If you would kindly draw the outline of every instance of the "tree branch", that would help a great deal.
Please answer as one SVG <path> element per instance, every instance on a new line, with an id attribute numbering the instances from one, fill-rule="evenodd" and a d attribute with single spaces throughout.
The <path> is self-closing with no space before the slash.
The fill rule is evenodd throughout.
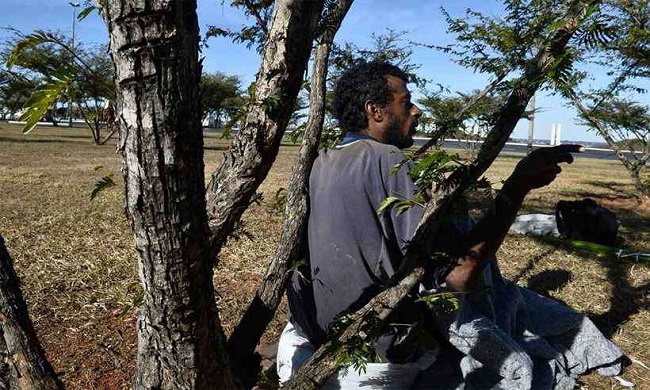
<path id="1" fill-rule="evenodd" d="M 255 297 L 229 339 L 228 344 L 232 361 L 239 362 L 238 367 L 247 367 L 247 362 L 253 355 L 255 347 L 267 326 L 273 317 L 281 301 L 289 268 L 305 256 L 305 244 L 308 213 L 309 192 L 308 187 L 310 172 L 318 151 L 318 146 L 324 122 L 327 68 L 333 39 L 353 1 L 351 0 L 340 0 L 331 7 L 337 9 L 337 19 L 318 37 L 319 43 L 315 49 L 309 100 L 310 104 L 307 123 L 297 161 L 294 167 L 287 194 L 287 204 L 285 209 L 282 236 L 262 283 L 258 289 Z"/>
<path id="2" fill-rule="evenodd" d="M 427 205 L 420 223 L 408 247 L 403 263 L 392 278 L 401 282 L 384 291 L 368 302 L 364 308 L 354 314 L 354 319 L 342 334 L 336 338 L 339 342 L 346 343 L 353 335 L 350 329 L 359 328 L 366 320 L 368 311 L 381 308 L 377 313 L 381 321 L 392 313 L 397 304 L 421 279 L 424 273 L 423 269 L 430 264 L 435 249 L 432 244 L 442 222 L 448 214 L 453 203 L 469 185 L 473 183 L 487 170 L 499 153 L 524 111 L 529 100 L 542 83 L 556 58 L 564 54 L 568 41 L 580 25 L 585 9 L 598 0 L 586 1 L 575 0 L 571 5 L 564 19 L 564 25 L 555 32 L 535 57 L 527 63 L 526 70 L 502 108 L 495 124 L 482 146 L 477 157 L 466 169 L 458 170 L 437 188 L 432 199 Z M 330 342 L 321 346 L 300 370 L 294 379 L 286 385 L 291 389 L 313 388 L 323 384 L 325 379 L 338 370 Z"/>
<path id="3" fill-rule="evenodd" d="M 638 175 L 639 169 L 646 164 L 645 163 L 648 158 L 648 153 L 644 153 L 640 159 L 635 155 L 633 148 L 629 148 L 633 159 L 637 162 L 631 162 L 625 155 L 618 143 L 613 139 L 607 128 L 595 117 L 591 113 L 582 103 L 574 90 L 570 89 L 565 92 L 575 107 L 597 132 L 602 136 L 626 169 L 630 174 L 634 183 L 636 188 L 643 193 L 647 192 L 640 181 Z M 641 141 L 646 143 L 646 140 Z M 642 163 L 638 164 L 640 160 Z"/>
<path id="4" fill-rule="evenodd" d="M 266 22 L 264 21 L 259 13 L 258 9 L 254 7 L 254 5 L 249 1 L 251 0 L 242 0 L 242 1 L 250 13 L 255 17 L 257 25 L 263 31 L 265 36 L 268 35 L 268 28 Z"/>
<path id="5" fill-rule="evenodd" d="M 207 190 L 207 204 L 210 217 L 212 254 L 216 257 L 235 225 L 250 202 L 253 195 L 266 176 L 277 154 L 281 140 L 293 110 L 310 53 L 312 41 L 323 6 L 323 0 L 310 1 L 292 0 L 278 0 L 275 5 L 273 22 L 264 47 L 262 64 L 256 80 L 253 102 L 245 118 L 244 125 L 233 141 L 232 145 L 212 174 Z"/>
<path id="6" fill-rule="evenodd" d="M 502 82 L 505 78 L 515 67 L 511 66 L 503 71 L 497 78 L 490 83 L 482 90 L 466 102 L 463 105 L 450 121 L 441 126 L 431 135 L 430 139 L 415 152 L 414 157 L 422 154 L 439 141 L 441 137 L 444 137 L 463 116 L 471 108 L 481 99 L 494 89 L 498 84 Z"/>
<path id="7" fill-rule="evenodd" d="M 0 333 L 2 337 L 0 353 L 3 359 L 0 365 L 5 366 L 9 370 L 2 369 L 1 372 L 7 372 L 7 376 L 0 378 L 0 381 L 12 389 L 62 389 L 63 385 L 58 378 L 46 357 L 28 314 L 27 306 L 20 290 L 18 277 L 13 267 L 13 262 L 5 246 L 2 236 L 0 236 Z"/>

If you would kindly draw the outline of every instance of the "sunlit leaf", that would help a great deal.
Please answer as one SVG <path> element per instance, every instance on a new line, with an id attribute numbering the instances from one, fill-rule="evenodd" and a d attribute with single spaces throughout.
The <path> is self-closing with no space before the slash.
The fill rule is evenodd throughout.
<path id="1" fill-rule="evenodd" d="M 95 6 L 88 6 L 79 13 L 77 19 L 79 20 L 77 21 L 82 21 L 84 19 L 91 13 L 96 10 L 97 10 L 97 7 Z"/>
<path id="2" fill-rule="evenodd" d="M 53 105 L 68 89 L 73 78 L 68 75 L 58 75 L 47 78 L 45 84 L 38 90 L 33 93 L 25 104 L 26 111 L 21 115 L 20 120 L 26 122 L 22 132 L 26 134 L 30 132 L 45 114 Z"/>
<path id="3" fill-rule="evenodd" d="M 385 210 L 401 200 L 400 198 L 394 196 L 390 196 L 383 200 L 382 202 L 377 210 L 377 214 L 380 214 Z"/>

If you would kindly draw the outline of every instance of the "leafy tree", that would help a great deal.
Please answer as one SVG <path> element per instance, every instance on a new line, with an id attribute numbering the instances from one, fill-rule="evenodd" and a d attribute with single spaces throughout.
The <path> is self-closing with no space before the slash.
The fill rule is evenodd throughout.
<path id="1" fill-rule="evenodd" d="M 15 72 L 4 69 L 0 69 L 0 110 L 6 110 L 10 117 L 24 106 L 30 95 L 29 93 L 36 88 L 37 82 L 21 72 Z"/>
<path id="2" fill-rule="evenodd" d="M 274 7 L 274 0 L 231 0 L 231 7 L 242 9 L 247 19 L 253 19 L 252 23 L 242 26 L 240 30 L 235 30 L 212 25 L 208 27 L 205 37 L 204 44 L 210 38 L 219 36 L 231 38 L 236 43 L 244 43 L 248 48 L 255 47 L 257 51 L 261 53 L 268 33 L 270 22 Z"/>
<path id="3" fill-rule="evenodd" d="M 469 10 L 469 18 L 449 19 L 450 31 L 457 33 L 459 47 L 449 49 L 455 51 L 458 61 L 466 62 L 495 75 L 497 82 L 493 81 L 481 93 L 491 89 L 509 74 L 502 68 L 491 63 L 508 64 L 512 70 L 519 69 L 507 82 L 508 96 L 498 113 L 477 157 L 467 164 L 460 166 L 433 189 L 431 199 L 426 205 L 421 222 L 409 245 L 403 263 L 394 276 L 390 287 L 379 293 L 362 308 L 350 316 L 340 331 L 321 346 L 300 370 L 297 376 L 287 384 L 287 388 L 307 388 L 320 385 L 338 369 L 337 361 L 347 344 L 358 342 L 358 329 L 366 329 L 373 324 L 381 325 L 393 311 L 399 303 L 419 282 L 424 274 L 425 266 L 431 262 L 449 261 L 448 255 L 436 256 L 433 242 L 443 221 L 454 212 L 454 205 L 462 196 L 463 192 L 475 184 L 496 158 L 520 118 L 524 115 L 527 104 L 536 91 L 546 83 L 555 82 L 563 73 L 561 69 L 573 47 L 578 29 L 590 21 L 597 9 L 598 1 L 567 1 L 511 0 L 506 2 L 508 15 L 502 19 L 493 19 Z M 436 142 L 435 136 L 442 135 L 457 125 L 459 119 L 455 117 L 435 133 L 433 138 L 414 155 L 421 156 Z M 486 22 L 495 23 L 501 34 L 486 33 L 484 26 Z M 519 59 L 514 67 L 507 60 L 512 57 Z"/>
<path id="4" fill-rule="evenodd" d="M 609 83 L 596 82 L 585 72 L 573 69 L 570 75 L 556 84 L 556 90 L 568 99 L 569 105 L 573 106 L 584 124 L 599 134 L 615 152 L 618 158 L 629 173 L 634 184 L 642 198 L 650 199 L 650 183 L 647 164 L 650 157 L 650 106 L 635 100 L 641 95 L 647 95 L 647 90 L 638 87 L 650 79 L 650 3 L 646 0 L 632 2 L 621 0 L 603 1 L 598 18 L 584 28 L 581 37 L 582 45 L 575 55 L 576 59 L 606 72 L 609 77 Z M 605 85 L 599 88 L 589 87 L 594 84 Z"/>
<path id="5" fill-rule="evenodd" d="M 31 131 L 40 119 L 59 101 L 64 100 L 70 104 L 74 102 L 78 111 L 91 131 L 95 144 L 104 144 L 117 130 L 112 128 L 114 92 L 112 85 L 112 67 L 105 53 L 107 48 L 84 49 L 81 45 L 73 47 L 62 34 L 38 30 L 28 35 L 16 32 L 16 43 L 6 61 L 7 69 L 21 68 L 39 76 L 39 84 L 25 104 L 26 110 L 21 119 L 26 121 L 24 133 Z M 109 131 L 107 135 L 102 136 L 102 130 L 106 127 Z"/>
<path id="6" fill-rule="evenodd" d="M 224 120 L 227 121 L 241 109 L 244 103 L 244 98 L 241 89 L 241 82 L 238 76 L 229 76 L 219 71 L 214 73 L 204 73 L 201 78 L 200 84 L 202 96 L 203 117 L 211 113 L 215 118 L 215 127 L 220 128 Z"/>
<path id="7" fill-rule="evenodd" d="M 638 86 L 650 76 L 649 57 L 650 34 L 649 25 L 650 6 L 648 1 L 605 0 L 594 3 L 585 11 L 587 18 L 571 40 L 568 52 L 556 61 L 551 80 L 541 88 L 565 97 L 567 104 L 575 108 L 581 123 L 596 131 L 609 145 L 627 170 L 641 196 L 648 198 L 647 166 L 649 142 L 648 106 L 637 101 L 637 97 L 648 92 Z M 512 77 L 522 70 L 526 60 L 535 54 L 536 43 L 544 37 L 543 33 L 557 16 L 565 1 L 542 1 L 524 5 L 525 1 L 504 1 L 508 15 L 505 19 L 491 17 L 469 10 L 461 18 L 454 18 L 445 12 L 451 33 L 457 34 L 457 41 L 447 46 L 428 46 L 450 54 L 458 65 L 480 72 L 490 74 L 493 80 L 483 92 L 506 90 L 512 87 Z M 454 131 L 463 122 L 461 116 L 447 115 L 446 125 L 438 127 L 437 138 Z M 588 66 L 599 71 L 598 80 L 584 70 Z M 472 96 L 473 100 L 479 100 L 481 94 Z M 607 74 L 610 82 L 603 81 Z M 589 85 L 602 85 L 595 88 Z"/>

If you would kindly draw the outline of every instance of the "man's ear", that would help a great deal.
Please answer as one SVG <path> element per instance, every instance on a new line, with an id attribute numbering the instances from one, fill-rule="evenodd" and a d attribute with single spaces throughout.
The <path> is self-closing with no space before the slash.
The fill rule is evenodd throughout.
<path id="1" fill-rule="evenodd" d="M 384 117 L 384 109 L 381 105 L 376 102 L 368 99 L 365 103 L 365 111 L 368 118 L 376 122 L 381 122 Z"/>

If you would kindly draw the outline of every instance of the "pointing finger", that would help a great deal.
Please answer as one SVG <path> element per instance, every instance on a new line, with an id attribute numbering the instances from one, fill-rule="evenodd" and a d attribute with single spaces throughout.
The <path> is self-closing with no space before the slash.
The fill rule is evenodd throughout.
<path id="1" fill-rule="evenodd" d="M 552 153 L 576 153 L 583 152 L 585 149 L 583 145 L 575 144 L 561 144 L 563 145 L 559 145 L 551 147 L 545 148 L 546 151 Z"/>

